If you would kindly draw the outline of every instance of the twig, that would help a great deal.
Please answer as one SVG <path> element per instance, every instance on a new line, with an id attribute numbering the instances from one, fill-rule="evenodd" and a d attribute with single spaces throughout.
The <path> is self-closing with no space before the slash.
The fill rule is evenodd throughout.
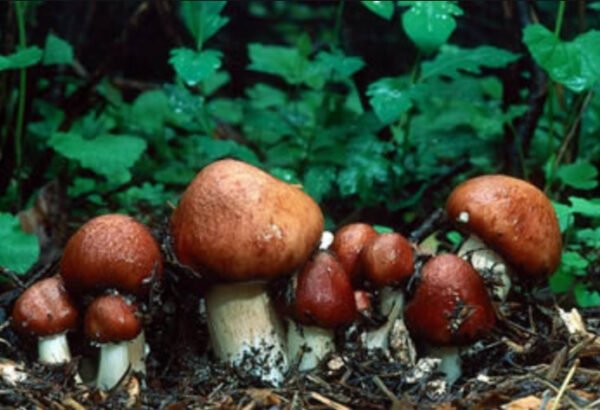
<path id="1" fill-rule="evenodd" d="M 399 401 L 395 394 L 391 391 L 388 388 L 378 375 L 373 375 L 372 379 L 374 383 L 392 402 L 392 407 L 396 407 L 398 405 Z"/>
<path id="2" fill-rule="evenodd" d="M 554 169 L 556 170 L 561 162 L 571 141 L 574 137 L 576 133 L 578 127 L 584 113 L 591 100 L 593 93 L 591 89 L 587 94 L 581 106 L 573 123 L 560 148 L 554 163 Z"/>
<path id="3" fill-rule="evenodd" d="M 312 399 L 316 400 L 330 408 L 336 410 L 351 410 L 350 408 L 345 406 L 330 399 L 316 392 L 310 392 L 309 395 Z"/>
<path id="4" fill-rule="evenodd" d="M 447 216 L 443 209 L 439 208 L 438 207 L 419 227 L 409 234 L 409 240 L 414 243 L 418 243 L 419 242 L 437 229 L 441 225 L 447 221 Z"/>
<path id="5" fill-rule="evenodd" d="M 551 410 L 557 410 L 562 397 L 563 396 L 570 381 L 575 373 L 577 367 L 579 363 L 577 359 L 567 374 L 554 401 Z"/>

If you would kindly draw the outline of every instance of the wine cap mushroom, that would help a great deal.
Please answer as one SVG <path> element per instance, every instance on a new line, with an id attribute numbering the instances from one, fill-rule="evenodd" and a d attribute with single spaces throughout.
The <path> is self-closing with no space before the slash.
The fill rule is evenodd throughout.
<path id="1" fill-rule="evenodd" d="M 460 228 L 479 237 L 488 247 L 500 254 L 509 265 L 524 276 L 535 278 L 545 277 L 554 272 L 560 262 L 562 242 L 557 218 L 551 202 L 543 192 L 533 185 L 523 180 L 503 175 L 486 175 L 467 180 L 455 188 L 448 199 L 446 209 L 450 218 L 458 222 Z"/>
<path id="2" fill-rule="evenodd" d="M 181 262 L 195 269 L 207 268 L 217 280 L 244 281 L 255 279 L 270 279 L 291 272 L 309 258 L 311 253 L 317 246 L 323 230 L 324 218 L 318 205 L 306 194 L 297 187 L 284 182 L 251 165 L 236 160 L 224 159 L 213 163 L 204 168 L 187 187 L 172 217 L 172 230 L 175 253 Z"/>
<path id="3" fill-rule="evenodd" d="M 138 295 L 142 295 L 148 292 L 152 280 L 161 276 L 163 267 L 162 258 L 158 244 L 150 232 L 145 226 L 129 216 L 118 214 L 108 214 L 93 218 L 78 229 L 71 237 L 67 243 L 60 264 L 60 269 L 66 285 L 69 290 L 78 291 L 89 291 L 95 289 L 113 288 Z"/>
<path id="4" fill-rule="evenodd" d="M 332 251 L 336 254 L 338 259 L 354 283 L 359 282 L 360 270 L 359 256 L 364 246 L 373 238 L 377 236 L 377 232 L 371 225 L 364 223 L 354 223 L 343 226 L 335 234 L 333 243 L 331 247 Z"/>
<path id="5" fill-rule="evenodd" d="M 71 298 L 65 289 L 61 276 L 56 275 L 37 282 L 23 292 L 14 305 L 12 313 L 12 323 L 15 329 L 20 333 L 38 337 L 39 361 L 43 363 L 63 363 L 70 360 L 70 354 L 65 334 L 69 330 L 75 328 L 78 320 L 78 312 Z"/>
<path id="6" fill-rule="evenodd" d="M 457 256 L 450 254 L 444 254 L 432 258 L 422 268 L 417 286 L 412 298 L 406 307 L 405 314 L 406 324 L 413 337 L 435 345 L 460 345 L 473 342 L 490 331 L 495 324 L 495 313 L 483 280 L 470 264 Z"/>
<path id="7" fill-rule="evenodd" d="M 408 240 L 398 233 L 382 233 L 372 238 L 363 248 L 360 257 L 361 265 L 367 279 L 374 285 L 379 288 L 387 286 L 396 286 L 405 283 L 409 279 L 413 272 L 414 268 L 414 253 L 411 245 Z"/>

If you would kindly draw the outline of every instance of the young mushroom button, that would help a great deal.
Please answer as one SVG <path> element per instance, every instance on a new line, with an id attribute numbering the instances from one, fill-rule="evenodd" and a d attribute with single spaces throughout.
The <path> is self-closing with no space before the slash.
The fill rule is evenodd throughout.
<path id="1" fill-rule="evenodd" d="M 205 273 L 215 284 L 207 291 L 206 298 L 209 332 L 215 353 L 220 359 L 228 362 L 268 383 L 280 384 L 288 367 L 283 331 L 266 290 L 266 282 L 284 275 L 289 275 L 306 261 L 317 246 L 323 230 L 324 218 L 318 205 L 297 187 L 276 179 L 258 168 L 239 161 L 226 159 L 214 162 L 203 169 L 188 186 L 172 216 L 171 224 L 174 251 L 180 262 Z"/>
<path id="2" fill-rule="evenodd" d="M 65 290 L 62 278 L 58 275 L 39 281 L 23 292 L 14 305 L 12 313 L 12 325 L 19 333 L 38 337 L 38 361 L 45 364 L 61 364 L 71 361 L 71 356 L 66 337 L 66 332 L 76 327 L 78 316 L 78 312 L 71 298 Z"/>

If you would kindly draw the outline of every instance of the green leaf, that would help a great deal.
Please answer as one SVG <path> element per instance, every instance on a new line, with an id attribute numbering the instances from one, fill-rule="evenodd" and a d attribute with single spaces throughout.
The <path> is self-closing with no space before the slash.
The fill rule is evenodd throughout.
<path id="1" fill-rule="evenodd" d="M 573 211 L 571 207 L 567 205 L 558 203 L 556 202 L 552 202 L 558 220 L 561 234 L 563 233 L 572 226 L 574 220 Z"/>
<path id="2" fill-rule="evenodd" d="M 336 177 L 336 173 L 335 168 L 323 166 L 313 166 L 305 173 L 303 181 L 303 188 L 307 194 L 311 196 L 315 201 L 320 202 L 326 194 L 330 192 Z"/>
<path id="3" fill-rule="evenodd" d="M 285 81 L 292 85 L 303 84 L 306 80 L 309 65 L 309 61 L 301 54 L 297 48 L 277 46 L 269 46 L 252 42 L 248 47 L 250 62 L 249 69 L 282 77 Z"/>
<path id="4" fill-rule="evenodd" d="M 226 1 L 187 1 L 185 0 L 181 2 L 181 14 L 186 26 L 192 34 L 196 41 L 197 50 L 201 50 L 204 43 L 221 29 L 229 21 L 228 17 L 221 16 L 220 14 L 227 3 Z"/>
<path id="5" fill-rule="evenodd" d="M 596 11 L 600 11 L 600 2 L 596 2 L 592 3 L 589 3 L 587 7 L 588 7 L 588 9 Z"/>
<path id="6" fill-rule="evenodd" d="M 370 98 L 370 103 L 381 122 L 385 124 L 391 123 L 399 119 L 401 115 L 408 111 L 412 106 L 409 90 L 406 86 L 404 82 L 396 78 L 382 78 L 368 86 L 367 94 Z"/>
<path id="7" fill-rule="evenodd" d="M 393 2 L 389 1 L 366 0 L 368 1 L 361 1 L 362 5 L 364 6 L 372 12 L 385 19 L 390 20 L 392 16 L 394 11 Z"/>
<path id="8" fill-rule="evenodd" d="M 574 163 L 560 166 L 557 172 L 557 177 L 566 185 L 577 189 L 586 190 L 595 189 L 598 185 L 597 177 L 598 175 L 598 171 L 594 165 L 586 161 L 578 161 Z"/>
<path id="9" fill-rule="evenodd" d="M 574 293 L 575 299 L 578 305 L 583 308 L 593 307 L 600 306 L 600 292 L 588 289 L 586 285 L 582 283 L 578 283 L 574 289 Z"/>
<path id="10" fill-rule="evenodd" d="M 563 42 L 542 25 L 536 24 L 525 27 L 523 40 L 535 60 L 550 76 L 553 80 L 564 85 L 576 93 L 592 88 L 600 79 L 600 39 L 600 31 L 592 30 L 578 36 L 572 42 Z"/>
<path id="11" fill-rule="evenodd" d="M 184 81 L 189 86 L 194 86 L 200 82 L 207 79 L 216 74 L 217 70 L 221 67 L 222 52 L 214 50 L 206 50 L 199 52 L 186 48 L 178 48 L 172 50 L 169 62 L 174 68 L 176 72 Z"/>
<path id="12" fill-rule="evenodd" d="M 590 228 L 580 229 L 575 232 L 575 235 L 578 242 L 584 243 L 591 248 L 600 248 L 600 227 L 596 228 Z"/>
<path id="13" fill-rule="evenodd" d="M 140 126 L 144 131 L 152 133 L 157 133 L 162 130 L 165 121 L 171 110 L 167 96 L 163 90 L 152 90 L 141 93 L 136 99 L 133 104 L 131 112 L 131 122 Z"/>
<path id="14" fill-rule="evenodd" d="M 570 273 L 559 269 L 549 279 L 549 286 L 552 292 L 559 294 L 560 293 L 565 293 L 571 291 L 575 285 L 576 277 Z"/>
<path id="15" fill-rule="evenodd" d="M 589 266 L 589 262 L 583 257 L 579 253 L 570 251 L 566 251 L 562 253 L 561 262 L 562 268 L 571 273 L 577 276 L 584 276 L 588 273 L 584 270 Z"/>
<path id="16" fill-rule="evenodd" d="M 0 266 L 20 274 L 25 273 L 37 260 L 39 256 L 39 246 L 37 237 L 33 234 L 23 232 L 20 226 L 19 218 L 7 213 L 0 213 L 0 238 L 2 238 L 0 245 Z"/>
<path id="17" fill-rule="evenodd" d="M 43 62 L 44 65 L 61 64 L 71 64 L 73 61 L 73 50 L 71 45 L 66 41 L 50 33 L 46 38 L 44 49 Z"/>
<path id="18" fill-rule="evenodd" d="M 392 233 L 394 232 L 393 228 L 387 226 L 374 224 L 372 226 L 375 231 L 380 234 L 385 233 Z"/>
<path id="19" fill-rule="evenodd" d="M 10 69 L 19 69 L 28 67 L 37 64 L 41 59 L 43 54 L 41 49 L 35 46 L 32 46 L 16 52 L 7 56 L 0 55 L 0 71 Z"/>
<path id="20" fill-rule="evenodd" d="M 361 58 L 347 56 L 340 50 L 336 50 L 333 52 L 319 52 L 316 57 L 316 62 L 321 65 L 320 70 L 333 81 L 342 81 L 350 78 L 355 73 L 363 68 L 365 64 Z"/>
<path id="21" fill-rule="evenodd" d="M 193 138 L 195 138 L 195 142 L 199 148 L 202 157 L 197 159 L 198 166 L 203 166 L 218 159 L 226 157 L 231 157 L 239 159 L 254 165 L 258 165 L 259 161 L 256 155 L 247 147 L 231 140 L 221 140 L 205 136 L 198 136 Z"/>
<path id="22" fill-rule="evenodd" d="M 519 55 L 510 52 L 502 49 L 491 46 L 482 46 L 472 49 L 462 49 L 457 46 L 446 45 L 441 48 L 440 52 L 434 60 L 423 62 L 421 80 L 425 80 L 432 77 L 441 76 L 446 76 L 452 78 L 456 78 L 460 76 L 461 71 L 479 75 L 482 67 L 495 68 L 501 68 L 518 59 Z"/>
<path id="23" fill-rule="evenodd" d="M 463 235 L 457 231 L 449 231 L 446 236 L 452 245 L 457 246 L 463 241 Z"/>
<path id="24" fill-rule="evenodd" d="M 246 90 L 246 93 L 249 98 L 252 105 L 257 108 L 262 109 L 273 107 L 283 106 L 287 101 L 287 95 L 282 91 L 269 85 L 263 83 L 259 83 Z"/>
<path id="25" fill-rule="evenodd" d="M 413 43 L 422 51 L 426 53 L 431 53 L 437 49 L 446 42 L 456 27 L 456 22 L 453 16 L 459 16 L 463 14 L 462 10 L 455 2 L 447 1 L 413 1 L 410 9 L 403 13 L 402 18 L 402 24 L 406 33 Z"/>
<path id="26" fill-rule="evenodd" d="M 122 207 L 127 211 L 132 210 L 141 204 L 145 204 L 150 206 L 159 208 L 166 206 L 167 201 L 173 198 L 173 194 L 165 191 L 163 184 L 152 184 L 148 182 L 144 182 L 141 186 L 134 186 L 117 195 L 117 199 Z"/>
<path id="27" fill-rule="evenodd" d="M 581 214 L 585 216 L 595 218 L 600 217 L 600 203 L 591 201 L 586 199 L 572 196 L 568 198 L 572 205 L 572 212 Z"/>
<path id="28" fill-rule="evenodd" d="M 76 161 L 83 167 L 91 170 L 98 174 L 105 176 L 110 181 L 127 182 L 131 177 L 129 170 L 139 158 L 146 148 L 146 142 L 139 137 L 124 135 L 101 135 L 94 139 L 85 139 L 79 134 L 58 132 L 53 134 L 49 141 L 49 145 L 56 151 L 67 158 Z"/>

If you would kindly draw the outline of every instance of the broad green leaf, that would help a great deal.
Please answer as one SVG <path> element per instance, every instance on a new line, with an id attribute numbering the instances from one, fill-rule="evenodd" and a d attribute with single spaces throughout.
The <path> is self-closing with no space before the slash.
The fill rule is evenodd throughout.
<path id="1" fill-rule="evenodd" d="M 0 71 L 10 69 L 19 69 L 28 67 L 37 64 L 41 59 L 43 54 L 41 49 L 35 46 L 32 46 L 16 52 L 7 56 L 0 55 Z"/>
<path id="2" fill-rule="evenodd" d="M 336 177 L 336 172 L 334 168 L 325 166 L 313 166 L 308 169 L 304 176 L 303 183 L 303 188 L 306 193 L 312 197 L 315 201 L 320 202 L 326 194 L 330 192 Z"/>
<path id="3" fill-rule="evenodd" d="M 368 86 L 367 94 L 370 98 L 370 103 L 374 110 L 377 116 L 383 124 L 388 124 L 399 119 L 401 115 L 408 111 L 412 106 L 409 90 L 403 81 L 396 78 L 382 78 Z"/>
<path id="4" fill-rule="evenodd" d="M 574 292 L 575 299 L 578 305 L 583 308 L 600 306 L 600 292 L 593 290 L 589 289 L 584 283 L 579 283 L 575 285 Z"/>
<path id="5" fill-rule="evenodd" d="M 598 178 L 598 171 L 594 165 L 585 161 L 579 161 L 572 164 L 561 165 L 557 171 L 557 176 L 564 184 L 577 189 L 588 190 L 596 188 L 598 185 L 597 176 Z"/>
<path id="6" fill-rule="evenodd" d="M 165 191 L 163 184 L 152 184 L 148 182 L 144 182 L 141 186 L 134 186 L 121 193 L 116 196 L 121 206 L 127 211 L 133 210 L 142 203 L 153 207 L 165 207 L 167 202 L 174 197 L 173 193 Z"/>
<path id="7" fill-rule="evenodd" d="M 216 92 L 219 89 L 230 81 L 230 75 L 226 72 L 222 71 L 218 71 L 212 75 L 211 75 L 204 79 L 200 82 L 200 86 L 203 96 L 209 96 Z"/>
<path id="8" fill-rule="evenodd" d="M 249 69 L 282 77 L 286 82 L 292 85 L 300 84 L 305 82 L 310 63 L 299 51 L 297 48 L 277 46 L 271 46 L 255 43 L 251 43 L 248 47 L 250 62 Z"/>
<path id="9" fill-rule="evenodd" d="M 138 137 L 126 135 L 101 135 L 94 139 L 85 139 L 78 133 L 57 132 L 53 134 L 49 141 L 49 145 L 56 151 L 67 158 L 76 161 L 83 167 L 91 170 L 98 174 L 105 176 L 109 180 L 123 182 L 128 181 L 131 177 L 129 170 L 139 158 L 146 148 L 146 142 Z"/>
<path id="10" fill-rule="evenodd" d="M 227 2 L 225 1 L 193 1 L 185 0 L 181 2 L 181 14 L 186 26 L 196 40 L 196 46 L 198 51 L 202 49 L 202 45 L 211 37 L 221 29 L 224 25 L 228 23 L 229 18 L 220 15 Z"/>
<path id="11" fill-rule="evenodd" d="M 572 212 L 580 214 L 589 217 L 595 218 L 600 217 L 600 203 L 591 201 L 583 198 L 573 196 L 568 198 L 572 205 Z"/>
<path id="12" fill-rule="evenodd" d="M 441 48 L 440 52 L 433 60 L 429 61 L 423 62 L 421 80 L 425 80 L 432 77 L 440 76 L 444 76 L 452 78 L 457 78 L 462 71 L 474 74 L 480 74 L 482 67 L 493 68 L 501 68 L 518 59 L 519 55 L 510 52 L 502 49 L 491 46 L 482 46 L 472 49 L 462 49 L 458 47 L 450 45 L 446 45 Z"/>
<path id="13" fill-rule="evenodd" d="M 255 165 L 259 163 L 257 156 L 247 147 L 232 140 L 221 140 L 206 136 L 196 136 L 194 141 L 198 148 L 201 155 L 197 160 L 198 167 L 201 167 L 218 159 L 226 157 L 233 157 Z"/>
<path id="14" fill-rule="evenodd" d="M 584 270 L 589 266 L 589 262 L 578 253 L 570 251 L 566 251 L 562 253 L 561 262 L 561 268 L 577 276 L 584 276 L 588 273 Z"/>
<path id="15" fill-rule="evenodd" d="M 561 233 L 564 233 L 567 229 L 571 227 L 574 221 L 573 211 L 571 207 L 567 205 L 558 203 L 556 202 L 552 202 L 558 220 Z"/>
<path id="16" fill-rule="evenodd" d="M 185 81 L 188 86 L 194 86 L 216 74 L 217 70 L 221 67 L 222 52 L 214 50 L 206 50 L 199 52 L 186 48 L 178 48 L 171 50 L 171 56 L 169 61 L 173 66 L 178 75 Z"/>
<path id="17" fill-rule="evenodd" d="M 387 226 L 374 224 L 372 226 L 375 231 L 380 234 L 385 233 L 392 233 L 394 232 L 393 228 Z"/>
<path id="18" fill-rule="evenodd" d="M 385 1 L 369 0 L 361 1 L 362 5 L 374 13 L 383 18 L 387 20 L 390 20 L 393 14 L 394 10 L 394 6 L 392 1 Z"/>
<path id="19" fill-rule="evenodd" d="M 269 172 L 271 175 L 288 183 L 293 184 L 300 184 L 300 181 L 295 172 L 286 168 L 276 167 L 270 169 Z"/>
<path id="20" fill-rule="evenodd" d="M 446 236 L 452 245 L 457 246 L 463 241 L 463 237 L 462 234 L 457 231 L 449 231 Z"/>
<path id="21" fill-rule="evenodd" d="M 580 229 L 575 232 L 575 236 L 578 242 L 581 242 L 592 248 L 600 248 L 600 227 L 596 228 L 590 228 Z"/>
<path id="22" fill-rule="evenodd" d="M 158 169 L 154 175 L 154 181 L 161 182 L 166 184 L 186 186 L 192 180 L 200 168 L 198 165 L 198 169 L 191 167 L 187 164 L 175 162 L 169 162 Z"/>
<path id="23" fill-rule="evenodd" d="M 218 121 L 233 125 L 238 124 L 243 120 L 243 109 L 241 100 L 237 100 L 221 98 L 217 98 L 210 101 L 207 108 L 210 114 L 215 117 Z"/>
<path id="24" fill-rule="evenodd" d="M 336 50 L 333 52 L 319 52 L 316 57 L 316 62 L 321 65 L 321 71 L 327 76 L 329 80 L 336 81 L 340 81 L 348 79 L 355 73 L 363 68 L 365 64 L 361 58 L 357 57 L 346 56 L 341 50 Z"/>
<path id="25" fill-rule="evenodd" d="M 20 274 L 25 273 L 37 260 L 39 256 L 39 246 L 37 237 L 33 234 L 23 232 L 20 226 L 19 218 L 7 213 L 0 213 L 0 238 L 2 238 L 0 242 L 0 266 Z"/>
<path id="26" fill-rule="evenodd" d="M 138 125 L 146 132 L 159 132 L 164 125 L 165 118 L 167 118 L 171 111 L 168 99 L 163 90 L 150 90 L 139 95 L 133 103 L 131 113 L 131 122 Z"/>
<path id="27" fill-rule="evenodd" d="M 250 100 L 250 104 L 257 108 L 262 109 L 281 106 L 287 103 L 287 95 L 282 91 L 269 85 L 263 83 L 259 83 L 246 90 L 246 93 Z"/>
<path id="28" fill-rule="evenodd" d="M 576 277 L 570 273 L 559 268 L 549 279 L 549 286 L 552 292 L 559 294 L 568 292 L 572 290 L 574 286 L 576 281 Z"/>
<path id="29" fill-rule="evenodd" d="M 578 36 L 571 42 L 563 42 L 542 25 L 536 24 L 525 27 L 523 40 L 536 62 L 547 72 L 553 80 L 566 86 L 575 92 L 591 89 L 600 79 L 600 31 L 592 30 Z"/>
<path id="30" fill-rule="evenodd" d="M 406 33 L 413 43 L 422 51 L 426 53 L 430 53 L 436 50 L 446 42 L 456 27 L 456 22 L 453 16 L 459 16 L 463 14 L 462 10 L 455 2 L 449 1 L 413 1 L 410 9 L 403 13 L 402 18 L 402 24 Z"/>
<path id="31" fill-rule="evenodd" d="M 44 49 L 43 60 L 43 65 L 62 64 L 71 64 L 73 61 L 73 50 L 71 45 L 66 41 L 50 33 L 46 38 Z"/>
<path id="32" fill-rule="evenodd" d="M 600 11 L 600 1 L 598 2 L 589 3 L 587 7 L 591 10 Z"/>

